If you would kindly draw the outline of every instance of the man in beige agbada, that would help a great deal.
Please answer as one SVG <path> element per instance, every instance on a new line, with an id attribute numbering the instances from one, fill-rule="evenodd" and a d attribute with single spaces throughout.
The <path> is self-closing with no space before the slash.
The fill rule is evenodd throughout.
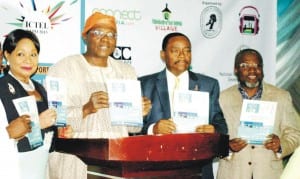
<path id="1" fill-rule="evenodd" d="M 119 126 L 111 126 L 108 108 L 108 96 L 105 81 L 107 79 L 138 79 L 133 67 L 116 60 L 109 56 L 114 50 L 116 46 L 117 34 L 116 22 L 114 17 L 95 12 L 87 19 L 81 36 L 86 44 L 87 49 L 84 54 L 79 54 L 66 57 L 59 61 L 50 68 L 47 75 L 55 77 L 59 77 L 64 79 L 67 87 L 67 123 L 74 127 L 74 138 L 107 138 L 126 137 L 130 133 L 135 133 L 140 131 L 141 129 L 137 127 Z M 82 179 L 87 177 L 87 168 L 85 164 L 73 155 L 63 154 L 55 152 L 50 158 L 50 178 Z M 146 115 L 149 111 L 151 107 L 151 102 L 146 98 L 142 98 L 143 102 L 143 114 Z"/>

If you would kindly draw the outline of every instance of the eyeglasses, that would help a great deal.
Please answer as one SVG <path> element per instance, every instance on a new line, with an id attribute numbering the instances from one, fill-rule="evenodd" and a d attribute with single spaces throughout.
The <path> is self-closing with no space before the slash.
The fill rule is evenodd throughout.
<path id="1" fill-rule="evenodd" d="M 170 51 L 173 55 L 178 56 L 181 54 L 179 53 L 183 53 L 185 55 L 189 55 L 191 53 L 191 49 L 189 48 L 182 48 L 184 49 L 176 48 L 171 48 Z"/>
<path id="2" fill-rule="evenodd" d="M 102 37 L 106 36 L 110 39 L 116 39 L 117 37 L 117 33 L 111 32 L 106 32 L 99 30 L 92 30 L 88 32 L 91 33 L 96 37 L 99 38 L 104 38 Z"/>
<path id="3" fill-rule="evenodd" d="M 262 66 L 263 65 L 254 63 L 252 64 L 244 63 L 240 63 L 239 66 L 241 69 L 246 70 L 250 69 L 251 68 L 256 68 L 254 69 L 262 68 Z"/>

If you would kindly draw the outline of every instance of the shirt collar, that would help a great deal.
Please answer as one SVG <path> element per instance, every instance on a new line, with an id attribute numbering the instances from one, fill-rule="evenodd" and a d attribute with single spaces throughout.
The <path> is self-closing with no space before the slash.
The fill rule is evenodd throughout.
<path id="1" fill-rule="evenodd" d="M 247 93 L 241 85 L 239 82 L 238 86 L 238 90 L 239 90 L 241 94 L 243 99 L 259 100 L 261 99 L 263 89 L 262 84 L 259 85 L 258 90 L 255 94 L 254 96 L 250 97 L 249 97 Z"/>
<path id="2" fill-rule="evenodd" d="M 180 79 L 180 80 L 183 79 L 188 79 L 188 71 L 187 70 L 182 73 L 178 76 L 176 76 L 171 72 L 167 69 L 166 70 L 166 74 L 168 79 L 175 79 L 176 77 Z"/>

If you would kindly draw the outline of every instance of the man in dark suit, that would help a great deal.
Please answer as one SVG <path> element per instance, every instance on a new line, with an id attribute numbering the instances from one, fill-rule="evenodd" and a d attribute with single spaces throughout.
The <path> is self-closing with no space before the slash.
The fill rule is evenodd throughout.
<path id="1" fill-rule="evenodd" d="M 172 88 L 175 84 L 175 79 L 179 79 L 179 89 L 191 90 L 207 92 L 209 93 L 209 124 L 200 125 L 195 128 L 195 132 L 210 133 L 219 132 L 217 133 L 227 134 L 227 126 L 223 114 L 219 105 L 219 84 L 217 80 L 213 78 L 193 72 L 188 70 L 191 63 L 191 43 L 188 37 L 181 33 L 176 32 L 168 34 L 164 37 L 160 54 L 161 58 L 166 63 L 166 68 L 160 72 L 141 77 L 140 78 L 143 95 L 149 98 L 152 104 L 152 108 L 149 114 L 144 119 L 143 134 L 170 134 L 176 131 L 176 125 L 172 119 L 173 107 L 171 100 L 174 89 Z M 212 164 L 210 163 L 202 168 L 202 179 L 213 179 L 213 175 Z"/>

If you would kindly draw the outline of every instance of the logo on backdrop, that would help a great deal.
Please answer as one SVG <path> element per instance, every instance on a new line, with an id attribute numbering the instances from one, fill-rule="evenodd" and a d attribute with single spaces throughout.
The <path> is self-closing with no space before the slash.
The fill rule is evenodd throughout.
<path id="1" fill-rule="evenodd" d="M 201 31 L 204 37 L 209 38 L 209 39 L 214 38 L 219 35 L 220 32 L 222 28 L 222 14 L 220 10 L 220 9 L 215 6 L 209 6 L 205 8 L 201 13 L 200 21 Z"/>
<path id="2" fill-rule="evenodd" d="M 171 20 L 172 11 L 168 8 L 168 4 L 166 4 L 162 11 L 161 10 L 163 19 L 152 19 L 152 24 L 156 25 L 155 26 L 155 30 L 164 31 L 174 31 L 172 32 L 178 31 L 177 27 L 182 26 L 182 22 L 180 21 Z"/>
<path id="3" fill-rule="evenodd" d="M 130 64 L 131 64 L 131 47 L 127 46 L 117 46 L 114 51 L 112 55 L 111 56 L 117 60 L 120 60 L 125 63 Z"/>
<path id="4" fill-rule="evenodd" d="M 129 10 L 119 9 L 102 9 L 96 8 L 92 10 L 94 11 L 93 12 L 97 11 L 105 14 L 110 15 L 115 17 L 117 21 L 117 24 L 126 25 L 133 25 L 137 22 L 141 20 L 142 20 L 142 16 L 140 11 L 138 10 L 133 9 Z"/>
<path id="5" fill-rule="evenodd" d="M 7 22 L 6 24 L 12 25 L 13 26 L 17 26 L 18 28 L 22 27 L 24 29 L 29 30 L 37 34 L 48 34 L 50 30 L 54 28 L 54 26 L 62 23 L 72 18 L 70 17 L 66 17 L 65 13 L 60 11 L 62 7 L 65 3 L 65 1 L 61 1 L 56 4 L 52 5 L 48 5 L 45 9 L 38 10 L 35 1 L 33 1 L 35 0 L 31 1 L 31 7 L 28 7 L 20 2 L 19 1 L 20 8 L 25 11 L 20 12 L 23 14 L 18 17 L 16 17 L 16 21 L 14 22 Z M 5 7 L 5 5 L 1 5 L 3 6 L 3 10 L 12 11 L 12 7 Z M 77 0 L 75 0 L 72 4 L 76 3 Z M 9 6 L 8 3 L 7 6 Z"/>
<path id="6" fill-rule="evenodd" d="M 259 30 L 259 19 L 260 15 L 257 9 L 253 6 L 245 6 L 240 10 L 239 15 L 240 21 L 239 30 L 241 34 L 251 35 L 255 35 L 258 34 Z"/>
<path id="7" fill-rule="evenodd" d="M 169 20 L 172 12 L 168 9 L 168 4 L 166 4 L 166 7 L 162 10 L 163 16 L 163 17 L 165 20 Z"/>

